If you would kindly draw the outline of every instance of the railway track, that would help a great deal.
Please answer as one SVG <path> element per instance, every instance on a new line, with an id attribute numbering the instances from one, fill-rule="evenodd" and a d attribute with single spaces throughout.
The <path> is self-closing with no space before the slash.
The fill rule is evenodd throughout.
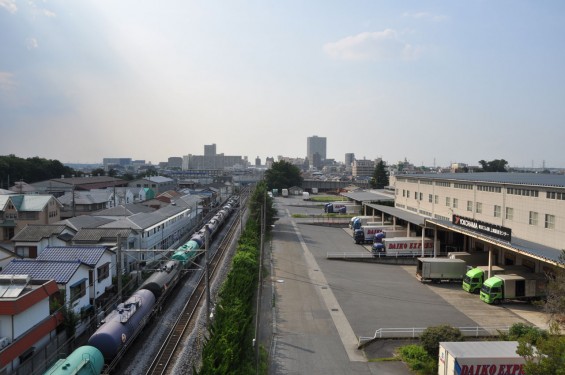
<path id="1" fill-rule="evenodd" d="M 169 367 L 174 361 L 177 349 L 186 332 L 192 332 L 197 323 L 198 316 L 198 312 L 202 306 L 206 301 L 205 295 L 206 291 L 206 273 L 203 273 L 199 279 L 196 287 L 191 295 L 174 325 L 154 359 L 146 373 L 148 375 L 162 375 L 166 374 Z M 232 244 L 235 237 L 238 233 L 241 216 L 230 225 L 227 235 L 222 240 L 209 262 L 209 279 L 213 280 L 219 265 Z M 244 209 L 246 203 L 242 201 L 240 204 L 240 210 Z"/>

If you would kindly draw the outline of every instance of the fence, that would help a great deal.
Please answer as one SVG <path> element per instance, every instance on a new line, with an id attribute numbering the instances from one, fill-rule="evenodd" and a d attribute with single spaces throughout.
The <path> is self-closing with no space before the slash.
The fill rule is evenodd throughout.
<path id="1" fill-rule="evenodd" d="M 428 328 L 380 328 L 375 331 L 374 337 L 366 337 L 360 336 L 358 339 L 358 346 L 359 348 L 377 339 L 390 339 L 413 338 L 417 338 Z M 482 327 L 477 326 L 473 327 L 454 327 L 460 330 L 464 337 L 482 337 L 497 336 L 501 332 L 508 332 L 509 326 Z"/>

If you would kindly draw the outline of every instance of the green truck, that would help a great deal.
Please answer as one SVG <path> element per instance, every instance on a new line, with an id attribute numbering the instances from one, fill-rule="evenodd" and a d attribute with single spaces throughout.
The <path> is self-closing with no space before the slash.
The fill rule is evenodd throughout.
<path id="1" fill-rule="evenodd" d="M 462 289 L 470 293 L 479 293 L 484 282 L 485 278 L 488 278 L 488 266 L 477 266 L 479 267 L 472 268 L 467 271 L 463 279 L 462 285 Z M 499 266 L 491 266 L 491 276 L 504 273 L 505 269 Z"/>
<path id="2" fill-rule="evenodd" d="M 507 300 L 526 300 L 528 301 L 541 299 L 546 296 L 547 279 L 544 274 L 536 273 L 528 274 L 499 274 L 488 279 L 484 282 L 480 292 L 480 299 L 485 302 L 491 304 L 497 304 Z"/>

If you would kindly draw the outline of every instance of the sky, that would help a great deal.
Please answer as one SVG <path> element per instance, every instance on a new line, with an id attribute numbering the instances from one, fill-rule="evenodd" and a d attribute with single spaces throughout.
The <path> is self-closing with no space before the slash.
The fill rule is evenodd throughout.
<path id="1" fill-rule="evenodd" d="M 253 164 L 256 157 L 306 157 L 307 136 L 327 137 L 327 157 L 344 162 L 345 153 L 354 153 L 357 159 L 382 159 L 391 164 L 404 159 L 416 165 L 446 166 L 454 162 L 478 165 L 479 160 L 505 159 L 513 167 L 565 167 L 565 3 L 561 0 L 467 0 L 463 1 L 385 0 L 201 0 L 134 1 L 130 0 L 0 0 L 0 155 L 14 154 L 23 158 L 38 156 L 67 163 L 101 163 L 104 157 L 128 157 L 157 164 L 172 156 L 203 155 L 205 144 L 216 144 L 218 154 L 247 156 Z"/>

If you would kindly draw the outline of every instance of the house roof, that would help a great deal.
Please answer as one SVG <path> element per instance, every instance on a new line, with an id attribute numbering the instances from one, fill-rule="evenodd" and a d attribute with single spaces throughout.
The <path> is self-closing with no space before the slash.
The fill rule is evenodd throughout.
<path id="1" fill-rule="evenodd" d="M 66 228 L 67 230 L 67 226 L 62 224 L 48 225 L 29 224 L 25 227 L 13 237 L 12 241 L 21 242 L 36 242 L 48 237 L 61 235 Z"/>
<path id="2" fill-rule="evenodd" d="M 118 234 L 123 239 L 128 238 L 131 232 L 131 228 L 125 228 L 84 228 L 78 231 L 72 241 L 76 243 L 79 242 L 100 243 L 106 241 L 117 242 Z"/>
<path id="3" fill-rule="evenodd" d="M 63 224 L 68 226 L 73 229 L 78 230 L 84 228 L 95 228 L 114 221 L 114 219 L 100 217 L 96 216 L 86 215 L 82 215 L 74 217 L 68 219 L 57 222 L 56 224 Z"/>
<path id="4" fill-rule="evenodd" d="M 111 192 L 103 190 L 94 190 L 92 191 L 75 191 L 74 193 L 68 192 L 57 198 L 61 203 L 67 205 L 72 205 L 73 201 L 75 205 L 87 205 L 105 203 L 109 200 Z"/>
<path id="5" fill-rule="evenodd" d="M 37 258 L 37 260 L 52 261 L 79 261 L 93 267 L 98 263 L 106 251 L 106 248 L 101 246 L 97 247 L 77 246 L 61 247 L 47 247 L 41 252 Z"/>
<path id="6" fill-rule="evenodd" d="M 18 194 L 16 195 L 0 195 L 0 210 L 4 210 L 5 205 L 10 200 L 15 207 L 18 212 L 32 211 L 42 211 L 51 199 L 56 199 L 51 195 L 26 195 Z"/>
<path id="7" fill-rule="evenodd" d="M 94 214 L 97 216 L 129 216 L 138 213 L 149 213 L 155 211 L 155 209 L 141 204 L 137 204 L 132 204 L 120 205 L 106 209 L 98 211 Z"/>
<path id="8" fill-rule="evenodd" d="M 174 180 L 170 178 L 162 176 L 150 176 L 152 177 L 147 177 L 143 179 L 146 180 L 153 182 L 160 183 L 162 183 L 173 182 Z"/>
<path id="9" fill-rule="evenodd" d="M 67 284 L 80 266 L 85 264 L 79 261 L 45 261 L 34 259 L 13 259 L 0 273 L 1 274 L 11 274 L 28 275 L 35 280 L 54 280 L 59 284 Z"/>

